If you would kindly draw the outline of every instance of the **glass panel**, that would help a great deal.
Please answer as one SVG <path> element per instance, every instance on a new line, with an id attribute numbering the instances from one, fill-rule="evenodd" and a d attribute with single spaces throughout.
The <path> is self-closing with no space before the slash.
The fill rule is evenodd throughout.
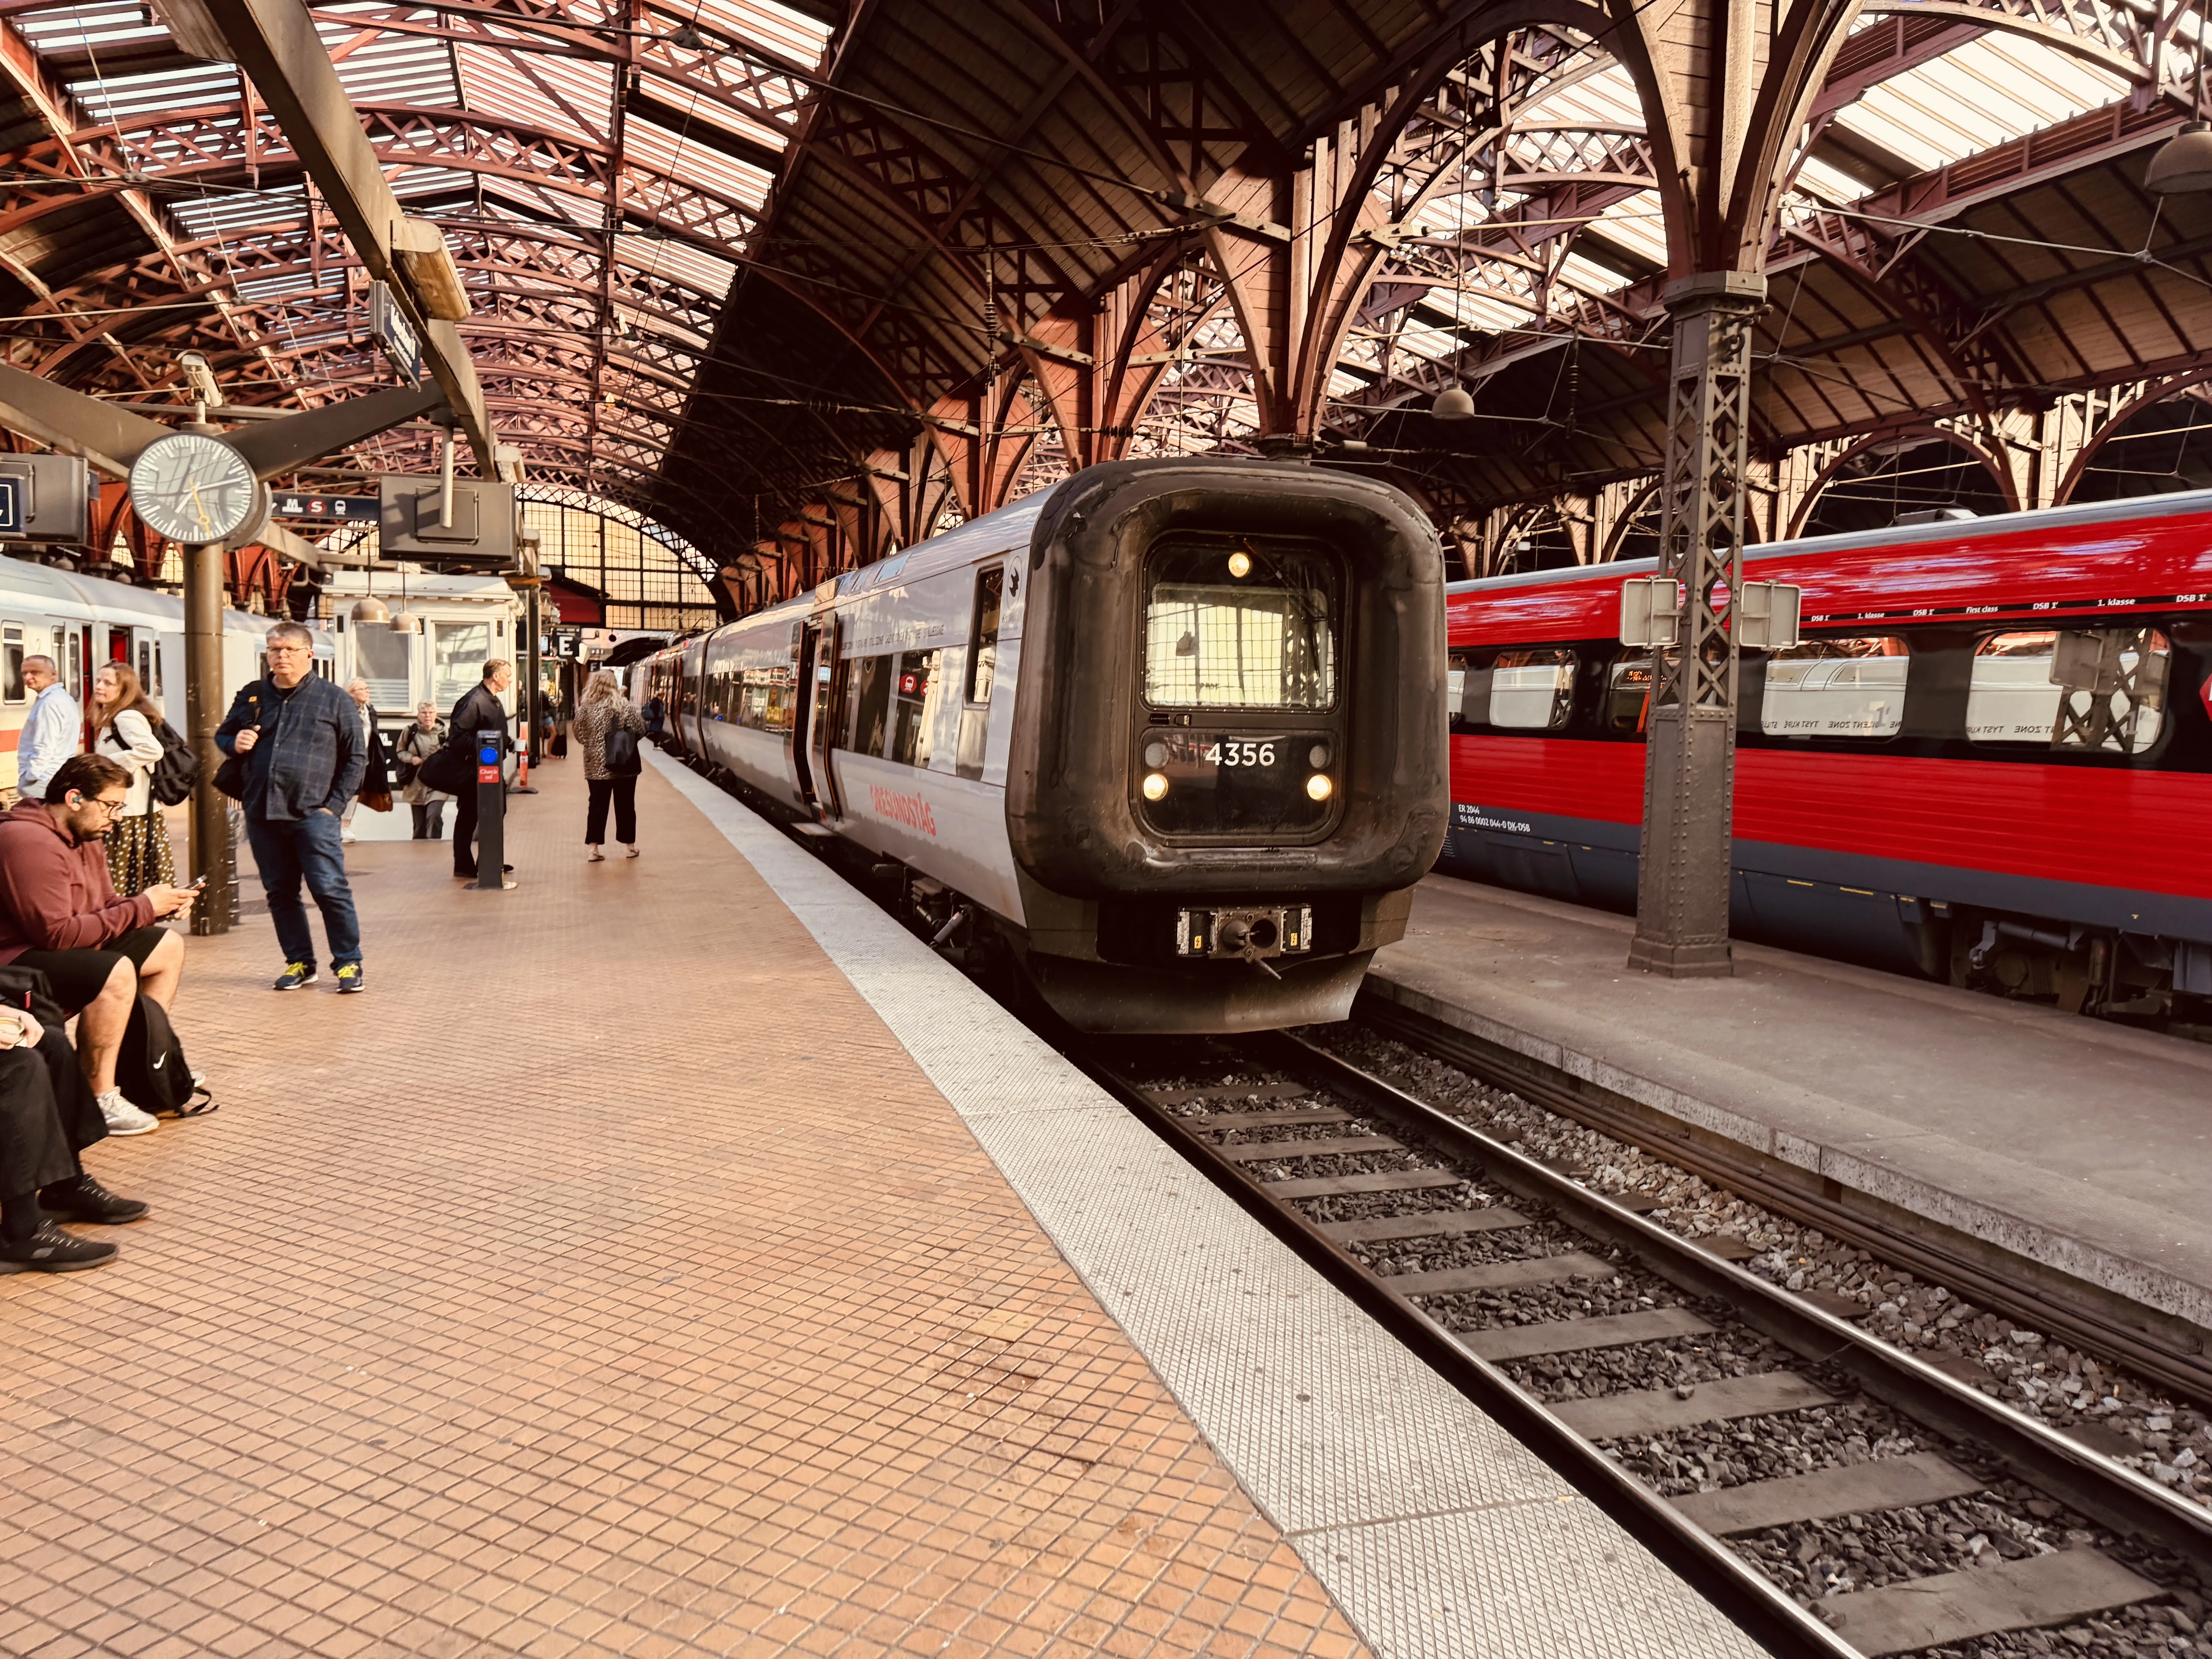
<path id="1" fill-rule="evenodd" d="M 2165 635 L 2149 629 L 2079 631 L 2035 630 L 1991 635 L 1977 646 L 1967 704 L 1967 736 L 1976 742 L 2036 744 L 2054 747 L 2125 753 L 2140 752 L 2155 741 L 2160 732 L 2171 647 Z"/>
<path id="2" fill-rule="evenodd" d="M 1492 668 L 1488 722 L 1501 728 L 1550 729 L 1564 726 L 1571 710 L 1575 653 L 1567 649 L 1524 649 L 1502 652 Z"/>
<path id="3" fill-rule="evenodd" d="M 28 699 L 23 677 L 23 665 L 27 653 L 21 629 L 10 627 L 4 631 L 4 686 L 0 691 L 9 703 L 21 703 Z"/>
<path id="4" fill-rule="evenodd" d="M 372 704 L 380 710 L 398 711 L 412 707 L 410 647 L 415 635 L 396 632 L 384 624 L 364 623 L 355 625 L 356 672 L 369 683 Z M 451 705 L 441 702 L 441 708 L 449 708 Z"/>
<path id="5" fill-rule="evenodd" d="M 1147 562 L 1146 696 L 1156 707 L 1322 709 L 1334 705 L 1337 574 L 1334 559 L 1310 550 L 1268 550 L 1249 541 L 1234 546 L 1171 543 L 1154 550 Z"/>
<path id="6" fill-rule="evenodd" d="M 975 622 L 969 656 L 969 680 L 966 699 L 970 703 L 988 703 L 992 696 L 995 667 L 995 648 L 1000 622 L 1003 569 L 995 568 L 981 573 L 977 580 Z"/>
<path id="7" fill-rule="evenodd" d="M 1608 676 L 1606 722 L 1615 732 L 1642 736 L 1647 733 L 1653 676 L 1653 660 L 1648 656 L 1625 657 L 1613 664 Z"/>
<path id="8" fill-rule="evenodd" d="M 938 699 L 940 651 L 907 653 L 899 659 L 896 732 L 890 758 L 908 765 L 927 766 L 931 753 L 931 734 Z"/>
<path id="9" fill-rule="evenodd" d="M 493 655 L 489 627 L 485 622 L 441 622 L 433 623 L 432 700 L 441 713 L 449 714 L 457 702 L 483 679 L 483 664 Z"/>
<path id="10" fill-rule="evenodd" d="M 856 713 L 852 750 L 860 754 L 879 757 L 884 753 L 890 714 L 892 659 L 887 656 L 870 656 L 854 663 L 854 689 L 853 693 Z"/>
<path id="11" fill-rule="evenodd" d="M 1773 653 L 1767 660 L 1760 716 L 1761 730 L 1765 735 L 1794 738 L 1883 738 L 1893 736 L 1901 727 L 1909 662 L 1905 642 L 1897 636 L 1864 636 L 1853 638 L 1808 640 L 1790 650 Z"/>

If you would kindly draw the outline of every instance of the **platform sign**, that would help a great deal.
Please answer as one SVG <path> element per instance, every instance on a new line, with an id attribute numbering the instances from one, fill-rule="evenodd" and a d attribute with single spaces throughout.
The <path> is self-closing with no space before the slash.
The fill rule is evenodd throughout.
<path id="1" fill-rule="evenodd" d="M 80 457 L 50 454 L 0 454 L 0 538 L 72 545 L 85 544 L 90 533 L 90 502 L 97 494 L 86 461 Z"/>
<path id="2" fill-rule="evenodd" d="M 26 479 L 10 477 L 0 477 L 0 535 L 18 536 L 24 533 L 26 515 L 24 501 Z"/>
<path id="3" fill-rule="evenodd" d="M 398 376 L 408 385 L 419 385 L 421 378 L 421 342 L 402 309 L 396 304 L 387 283 L 379 281 L 370 284 L 368 313 L 370 331 Z"/>
<path id="4" fill-rule="evenodd" d="M 556 626 L 550 630 L 541 648 L 543 654 L 566 660 L 575 660 L 581 655 L 582 631 L 580 626 Z"/>
<path id="5" fill-rule="evenodd" d="M 276 518 L 337 522 L 373 522 L 378 519 L 380 504 L 378 498 L 283 493 L 273 497 L 270 514 Z"/>

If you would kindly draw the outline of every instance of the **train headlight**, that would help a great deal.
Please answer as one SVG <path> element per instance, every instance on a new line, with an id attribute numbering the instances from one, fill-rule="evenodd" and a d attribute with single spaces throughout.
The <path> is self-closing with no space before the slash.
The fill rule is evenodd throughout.
<path id="1" fill-rule="evenodd" d="M 1332 759 L 1331 750 L 1327 744 L 1316 743 L 1310 749 L 1309 757 L 1310 765 L 1316 770 L 1326 768 Z"/>
<path id="2" fill-rule="evenodd" d="M 1333 781 L 1326 774 L 1316 773 L 1309 777 L 1306 786 L 1306 792 L 1310 799 L 1316 802 L 1326 801 L 1333 793 Z"/>
<path id="3" fill-rule="evenodd" d="M 1163 799 L 1169 791 L 1169 782 L 1164 774 L 1156 771 L 1147 774 L 1142 781 L 1141 789 L 1146 800 L 1156 802 Z"/>
<path id="4" fill-rule="evenodd" d="M 1243 550 L 1231 552 L 1227 562 L 1229 571 L 1232 577 L 1241 579 L 1249 574 L 1252 566 L 1251 557 Z"/>

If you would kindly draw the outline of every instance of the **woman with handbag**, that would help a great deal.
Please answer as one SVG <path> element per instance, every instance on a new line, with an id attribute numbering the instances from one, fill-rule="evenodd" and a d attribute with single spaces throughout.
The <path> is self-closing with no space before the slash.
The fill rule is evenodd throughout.
<path id="1" fill-rule="evenodd" d="M 631 859 L 639 856 L 636 841 L 635 786 L 643 764 L 637 740 L 646 733 L 645 720 L 637 708 L 621 695 L 614 673 L 603 670 L 591 675 L 570 726 L 581 752 L 589 796 L 586 830 L 587 862 L 604 861 L 603 845 L 610 803 L 614 807 L 616 834 Z"/>
<path id="2" fill-rule="evenodd" d="M 160 805 L 152 798 L 151 776 L 164 751 L 155 726 L 163 716 L 145 696 L 137 672 L 125 664 L 112 662 L 102 665 L 94 676 L 94 752 L 122 766 L 129 775 L 127 805 L 106 833 L 106 844 L 111 878 L 118 896 L 132 897 L 155 885 L 176 885 L 173 854 Z"/>
<path id="3" fill-rule="evenodd" d="M 398 781 L 413 817 L 413 839 L 442 840 L 444 805 L 453 797 L 433 788 L 421 775 L 422 766 L 447 745 L 447 730 L 437 714 L 435 705 L 426 702 L 418 706 L 416 722 L 399 738 L 394 750 Z"/>

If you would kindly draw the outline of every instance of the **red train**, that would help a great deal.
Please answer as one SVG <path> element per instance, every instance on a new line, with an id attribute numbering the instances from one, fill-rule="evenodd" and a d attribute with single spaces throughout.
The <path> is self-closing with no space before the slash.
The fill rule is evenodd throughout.
<path id="1" fill-rule="evenodd" d="M 1803 643 L 1794 650 L 1744 655 L 1735 777 L 1733 927 L 1739 936 L 1874 963 L 2088 1012 L 2212 1024 L 2212 491 L 1774 544 L 1749 550 L 1747 573 L 1803 588 Z M 1635 903 L 1650 653 L 1618 644 L 1621 580 L 1654 569 L 1644 561 L 1454 584 L 1449 593 L 1453 816 L 1441 869 L 1530 891 L 1632 912 Z"/>

